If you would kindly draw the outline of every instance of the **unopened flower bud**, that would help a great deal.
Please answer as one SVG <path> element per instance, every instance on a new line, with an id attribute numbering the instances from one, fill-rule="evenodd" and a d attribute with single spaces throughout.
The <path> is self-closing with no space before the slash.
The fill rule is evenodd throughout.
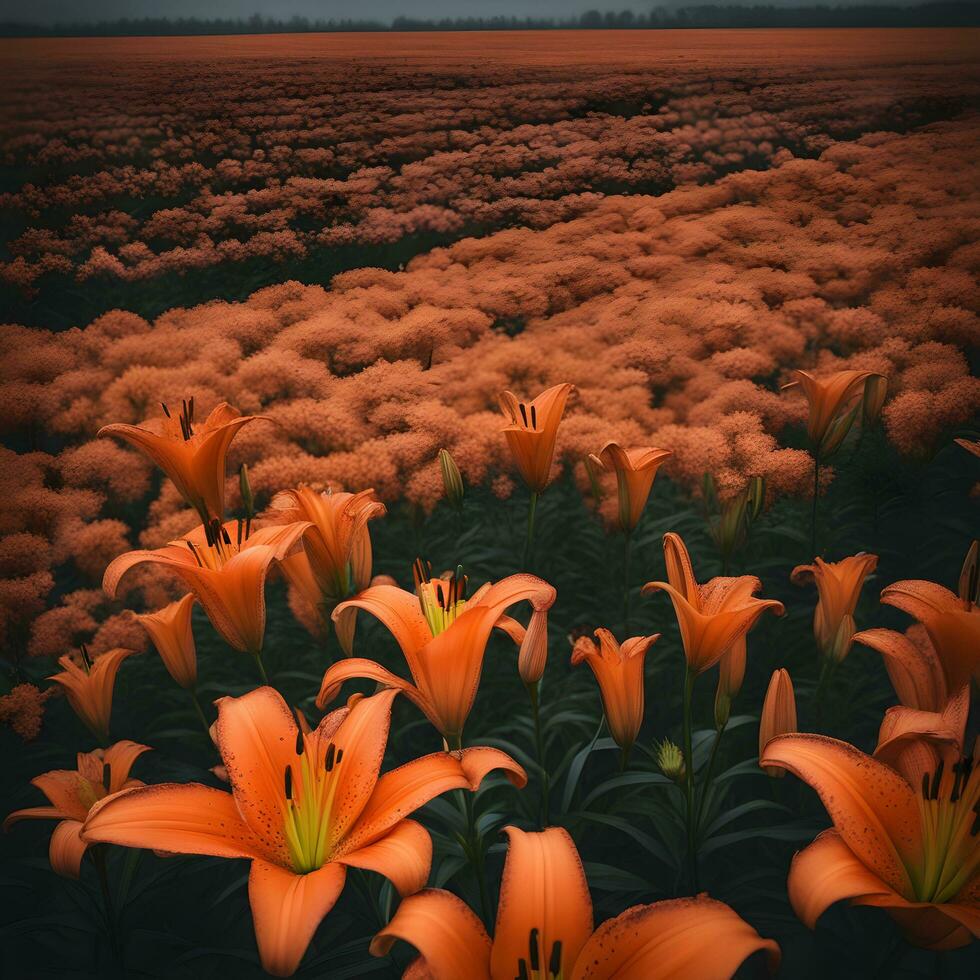
<path id="1" fill-rule="evenodd" d="M 657 746 L 657 757 L 658 765 L 664 775 L 678 783 L 683 782 L 686 775 L 685 761 L 681 749 L 671 741 L 666 739 Z"/>
<path id="2" fill-rule="evenodd" d="M 446 497 L 451 506 L 458 510 L 462 507 L 464 492 L 463 480 L 459 469 L 451 454 L 445 449 L 440 449 L 438 456 Z"/>
<path id="3" fill-rule="evenodd" d="M 251 519 L 254 515 L 254 499 L 249 479 L 247 465 L 243 463 L 240 470 L 239 480 L 241 497 L 246 518 Z"/>
<path id="4" fill-rule="evenodd" d="M 759 736 L 759 758 L 763 757 L 766 746 L 770 740 L 778 735 L 789 734 L 797 731 L 797 716 L 794 689 L 790 675 L 785 669 L 778 669 L 773 674 L 765 698 L 760 721 Z M 764 771 L 771 777 L 781 777 L 785 775 L 785 770 L 778 766 L 763 766 Z"/>

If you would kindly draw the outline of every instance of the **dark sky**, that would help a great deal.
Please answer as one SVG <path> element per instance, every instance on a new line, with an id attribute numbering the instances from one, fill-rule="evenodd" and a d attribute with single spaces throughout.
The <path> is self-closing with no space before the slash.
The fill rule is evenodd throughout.
<path id="1" fill-rule="evenodd" d="M 284 19 L 296 14 L 312 18 L 335 19 L 352 18 L 387 21 L 398 15 L 426 17 L 459 16 L 535 16 L 559 18 L 579 14 L 589 9 L 608 10 L 646 10 L 656 6 L 683 6 L 709 2 L 734 3 L 756 3 L 764 0 L 359 0 L 355 3 L 345 0 L 31 0 L 0 0 L 0 20 L 46 24 L 148 16 L 248 17 L 255 12 Z M 812 5 L 816 0 L 767 0 L 779 6 Z M 845 6 L 849 0 L 830 0 Z M 877 0 L 860 0 L 866 4 Z"/>

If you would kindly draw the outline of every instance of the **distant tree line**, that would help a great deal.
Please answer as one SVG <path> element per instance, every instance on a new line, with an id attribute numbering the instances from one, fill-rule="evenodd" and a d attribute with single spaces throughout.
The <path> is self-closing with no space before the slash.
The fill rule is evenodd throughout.
<path id="1" fill-rule="evenodd" d="M 399 16 L 389 22 L 351 19 L 315 19 L 299 16 L 282 19 L 255 14 L 247 18 L 127 18 L 42 25 L 0 21 L 0 37 L 208 35 L 338 32 L 486 31 L 573 29 L 591 30 L 610 29 L 808 28 L 829 27 L 980 27 L 980 2 L 934 2 L 910 6 L 887 5 L 815 6 L 792 8 L 769 6 L 700 5 L 675 9 L 655 8 L 648 13 L 588 11 L 577 17 L 563 18 L 476 17 L 430 19 Z"/>

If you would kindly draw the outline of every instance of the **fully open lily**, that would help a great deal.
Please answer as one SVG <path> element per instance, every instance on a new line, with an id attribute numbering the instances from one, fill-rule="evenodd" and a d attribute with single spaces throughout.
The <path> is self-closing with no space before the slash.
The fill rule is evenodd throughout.
<path id="1" fill-rule="evenodd" d="M 183 401 L 180 413 L 175 416 L 165 403 L 162 407 L 164 415 L 138 425 L 116 423 L 101 427 L 98 436 L 115 436 L 125 440 L 149 457 L 168 475 L 183 497 L 198 513 L 204 523 L 224 517 L 225 459 L 230 442 L 241 428 L 262 416 L 243 416 L 226 402 L 217 405 L 195 432 L 194 401 Z"/>
<path id="2" fill-rule="evenodd" d="M 875 555 L 862 553 L 836 562 L 826 562 L 818 556 L 813 564 L 797 566 L 791 573 L 791 581 L 798 585 L 814 582 L 818 591 L 818 600 L 814 615 L 813 628 L 818 648 L 822 655 L 840 663 L 850 650 L 855 630 L 854 612 L 866 577 L 876 568 L 878 559 Z"/>
<path id="3" fill-rule="evenodd" d="M 659 638 L 660 634 L 626 639 L 621 646 L 609 630 L 597 629 L 594 634 L 599 641 L 598 646 L 590 637 L 580 637 L 576 640 L 571 657 L 572 664 L 588 663 L 599 685 L 604 713 L 613 738 L 627 755 L 636 739 L 643 721 L 644 705 L 644 664 L 647 651 Z"/>
<path id="4" fill-rule="evenodd" d="M 310 525 L 307 521 L 265 528 L 249 533 L 243 521 L 228 522 L 222 526 L 215 521 L 210 526 L 203 525 L 160 549 L 128 552 L 114 559 L 106 570 L 103 582 L 104 592 L 114 597 L 123 576 L 136 565 L 149 562 L 168 568 L 181 578 L 200 603 L 217 631 L 234 648 L 258 658 L 262 648 L 265 629 L 265 581 L 271 565 L 301 547 L 301 537 Z"/>
<path id="5" fill-rule="evenodd" d="M 69 655 L 63 655 L 58 662 L 63 671 L 48 678 L 62 687 L 73 710 L 95 736 L 104 742 L 109 738 L 110 720 L 115 680 L 122 661 L 135 651 L 118 648 L 108 651 L 94 658 L 91 657 L 83 644 L 80 649 L 81 666 Z"/>
<path id="6" fill-rule="evenodd" d="M 13 811 L 4 821 L 2 829 L 6 830 L 16 821 L 27 818 L 60 820 L 52 835 L 49 850 L 49 858 L 53 870 L 63 876 L 74 878 L 79 877 L 80 863 L 89 844 L 80 837 L 83 824 L 96 802 L 123 790 L 145 785 L 140 780 L 130 779 L 129 774 L 136 759 L 151 748 L 129 741 L 121 741 L 106 749 L 77 754 L 76 770 L 54 770 L 35 777 L 30 782 L 44 793 L 51 805 L 34 807 Z"/>
<path id="7" fill-rule="evenodd" d="M 628 533 L 635 529 L 642 515 L 659 468 L 672 455 L 671 451 L 652 447 L 627 450 L 615 442 L 608 442 L 597 455 L 590 455 L 591 461 L 598 469 L 616 473 L 619 505 L 618 518 L 620 529 Z"/>
<path id="8" fill-rule="evenodd" d="M 576 847 L 565 830 L 556 827 L 532 834 L 508 826 L 509 848 L 504 868 L 493 940 L 488 936 L 481 922 L 463 901 L 448 891 L 430 888 L 402 901 L 392 921 L 378 933 L 371 945 L 372 954 L 384 957 L 399 938 L 413 945 L 420 954 L 402 976 L 432 980 L 512 980 L 516 977 L 525 980 L 663 980 L 687 976 L 712 980 L 730 977 L 751 954 L 765 949 L 771 970 L 778 966 L 781 951 L 775 942 L 764 939 L 727 905 L 704 896 L 632 907 L 593 931 L 593 912 L 587 881 Z"/>
<path id="9" fill-rule="evenodd" d="M 293 974 L 323 917 L 331 910 L 344 887 L 347 866 L 385 874 L 403 896 L 424 887 L 431 864 L 431 841 L 424 827 L 407 817 L 436 796 L 451 789 L 475 790 L 488 772 L 501 768 L 517 786 L 527 781 L 523 770 L 506 754 L 490 747 L 429 755 L 380 775 L 395 691 L 385 691 L 328 714 L 314 731 L 303 734 L 288 706 L 276 691 L 266 686 L 240 697 L 219 700 L 216 741 L 232 786 L 232 793 L 192 783 L 156 785 L 111 799 L 95 808 L 84 825 L 83 839 L 179 853 L 250 859 L 249 896 L 261 959 L 265 970 L 280 977 Z"/>
<path id="10" fill-rule="evenodd" d="M 846 370 L 819 377 L 802 370 L 792 371 L 793 380 L 783 386 L 782 391 L 801 386 L 809 404 L 808 435 L 810 443 L 820 460 L 825 461 L 842 443 L 862 407 L 866 382 L 872 378 L 882 379 L 875 385 L 876 397 L 884 398 L 881 382 L 885 381 L 884 377 L 868 371 Z"/>
<path id="11" fill-rule="evenodd" d="M 847 743 L 815 734 L 793 734 L 775 737 L 767 745 L 761 764 L 782 766 L 813 786 L 835 824 L 794 858 L 788 882 L 790 899 L 797 914 L 811 929 L 827 907 L 840 900 L 883 908 L 896 920 L 911 943 L 940 951 L 964 945 L 980 934 L 980 849 L 977 838 L 980 827 L 980 769 L 970 755 L 951 766 L 941 765 L 914 786 L 885 762 L 869 757 Z"/>
<path id="12" fill-rule="evenodd" d="M 264 515 L 267 521 L 276 524 L 306 522 L 310 525 L 304 537 L 305 552 L 325 603 L 331 605 L 347 597 L 352 585 L 356 592 L 366 588 L 371 579 L 372 551 L 367 521 L 386 514 L 385 506 L 375 498 L 373 489 L 354 494 L 344 492 L 322 493 L 303 485 L 295 490 L 287 490 L 276 494 L 269 509 Z"/>
<path id="13" fill-rule="evenodd" d="M 512 392 L 505 391 L 499 395 L 499 404 L 507 423 L 503 430 L 515 462 L 524 480 L 533 493 L 540 494 L 547 487 L 553 462 L 557 433 L 568 397 L 574 386 L 567 382 L 550 388 L 529 402 L 520 402 Z"/>
<path id="14" fill-rule="evenodd" d="M 332 665 L 325 673 L 316 702 L 321 709 L 335 697 L 346 679 L 366 678 L 402 691 L 420 708 L 451 745 L 457 745 L 476 696 L 487 642 L 495 625 L 522 638 L 519 659 L 522 676 L 532 676 L 547 653 L 541 639 L 546 636 L 547 611 L 556 599 L 556 590 L 538 577 L 521 573 L 484 586 L 466 599 L 466 580 L 461 571 L 447 579 L 427 578 L 420 562 L 416 564 L 416 594 L 388 585 L 372 586 L 336 608 L 332 616 L 339 627 L 360 608 L 379 618 L 398 642 L 412 675 L 412 682 L 404 680 L 373 661 L 354 657 Z M 504 615 L 506 608 L 526 599 L 534 610 L 526 633 Z"/>
<path id="15" fill-rule="evenodd" d="M 735 643 L 748 632 L 762 614 L 770 609 L 778 615 L 784 612 L 783 604 L 775 600 L 757 599 L 753 595 L 762 585 L 755 576 L 715 577 L 702 586 L 696 582 L 689 554 L 680 536 L 670 531 L 664 536 L 663 544 L 669 582 L 649 582 L 642 589 L 644 595 L 661 590 L 667 592 L 672 602 L 680 629 L 688 668 L 697 675 L 714 666 Z"/>
<path id="16" fill-rule="evenodd" d="M 191 619 L 195 597 L 194 593 L 187 593 L 184 597 L 152 613 L 140 614 L 134 617 L 146 631 L 158 652 L 168 672 L 178 685 L 192 691 L 197 684 L 197 661 Z"/>

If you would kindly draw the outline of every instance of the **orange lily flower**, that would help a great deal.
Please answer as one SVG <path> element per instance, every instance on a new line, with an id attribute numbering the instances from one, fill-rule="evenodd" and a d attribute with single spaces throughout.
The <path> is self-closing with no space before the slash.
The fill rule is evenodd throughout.
<path id="1" fill-rule="evenodd" d="M 794 688 L 788 671 L 782 668 L 774 671 L 764 700 L 759 729 L 759 759 L 764 756 L 767 743 L 776 736 L 797 731 L 797 714 Z M 786 771 L 779 767 L 763 767 L 768 776 L 783 777 Z"/>
<path id="2" fill-rule="evenodd" d="M 167 406 L 163 405 L 164 417 L 146 421 L 140 426 L 121 423 L 110 424 L 101 428 L 97 436 L 117 436 L 139 449 L 164 471 L 184 498 L 198 513 L 205 524 L 224 515 L 225 460 L 228 448 L 235 435 L 245 425 L 264 416 L 243 416 L 225 401 L 214 408 L 198 431 L 194 431 L 194 401 L 183 401 L 181 413 L 175 418 Z"/>
<path id="3" fill-rule="evenodd" d="M 963 599 L 941 585 L 921 580 L 905 580 L 890 585 L 881 593 L 881 602 L 898 608 L 917 619 L 925 628 L 937 653 L 945 675 L 948 692 L 956 692 L 974 676 L 980 676 L 980 608 L 968 598 Z"/>
<path id="4" fill-rule="evenodd" d="M 608 442 L 598 455 L 590 454 L 589 458 L 596 467 L 607 472 L 616 472 L 619 506 L 618 518 L 620 529 L 628 533 L 635 529 L 641 518 L 659 468 L 673 453 L 668 450 L 649 448 L 626 450 L 615 442 Z"/>
<path id="5" fill-rule="evenodd" d="M 809 403 L 808 438 L 817 455 L 822 459 L 826 459 L 841 445 L 861 408 L 866 381 L 871 378 L 880 378 L 885 381 L 883 376 L 868 371 L 844 370 L 819 378 L 808 372 L 797 370 L 792 372 L 794 380 L 781 387 L 784 391 L 797 386 L 801 387 Z M 876 397 L 885 398 L 879 382 L 876 386 Z"/>
<path id="6" fill-rule="evenodd" d="M 243 535 L 244 521 L 228 522 L 222 526 L 215 521 L 210 526 L 202 525 L 181 538 L 157 550 L 137 550 L 123 554 L 111 562 L 104 575 L 103 589 L 110 597 L 114 597 L 121 579 L 133 567 L 146 562 L 155 563 L 170 569 L 181 578 L 203 607 L 214 627 L 233 648 L 257 657 L 261 651 L 265 628 L 264 585 L 270 566 L 301 546 L 300 541 L 309 524 L 304 522 L 265 528 Z"/>
<path id="7" fill-rule="evenodd" d="M 493 940 L 477 917 L 459 897 L 440 889 L 427 889 L 402 901 L 390 923 L 375 936 L 370 948 L 373 955 L 385 956 L 398 938 L 412 944 L 420 954 L 402 976 L 450 980 L 511 980 L 515 977 L 590 980 L 615 977 L 654 980 L 686 976 L 729 978 L 749 956 L 765 949 L 771 970 L 777 968 L 781 956 L 777 943 L 764 939 L 729 907 L 704 895 L 632 907 L 593 931 L 593 910 L 585 874 L 576 847 L 564 828 L 551 828 L 532 834 L 508 826 L 509 848 L 504 867 Z"/>
<path id="8" fill-rule="evenodd" d="M 643 595 L 664 590 L 671 599 L 679 625 L 689 671 L 699 674 L 711 668 L 751 629 L 763 612 L 770 608 L 779 616 L 785 609 L 779 601 L 754 598 L 753 594 L 762 586 L 755 576 L 715 577 L 702 586 L 696 582 L 689 554 L 680 536 L 671 531 L 664 535 L 663 544 L 669 582 L 648 582 L 642 589 Z"/>
<path id="9" fill-rule="evenodd" d="M 183 598 L 168 605 L 153 613 L 139 614 L 134 616 L 151 638 L 168 672 L 178 685 L 192 691 L 197 684 L 197 668 L 196 651 L 191 622 L 191 618 L 195 597 L 193 593 L 188 593 Z"/>
<path id="10" fill-rule="evenodd" d="M 486 584 L 469 599 L 465 599 L 466 579 L 461 573 L 448 579 L 426 579 L 420 562 L 416 562 L 417 595 L 390 585 L 372 586 L 335 608 L 332 618 L 339 627 L 360 608 L 379 618 L 398 642 L 412 675 L 410 683 L 371 660 L 351 657 L 332 665 L 325 673 L 316 702 L 321 709 L 333 699 L 346 679 L 365 678 L 402 691 L 420 708 L 451 745 L 458 744 L 477 693 L 487 643 L 495 625 L 507 631 L 513 638 L 522 637 L 518 665 L 523 677 L 539 676 L 545 664 L 547 611 L 556 599 L 556 589 L 531 574 L 514 574 L 492 585 Z M 503 614 L 507 608 L 523 600 L 531 602 L 533 613 L 526 631 Z"/>
<path id="11" fill-rule="evenodd" d="M 78 665 L 69 654 L 63 655 L 58 662 L 63 671 L 48 678 L 61 686 L 64 690 L 70 705 L 76 714 L 96 737 L 103 741 L 108 740 L 114 685 L 119 668 L 123 660 L 135 652 L 119 648 L 108 651 L 91 660 L 84 644 L 81 648 L 82 666 Z"/>
<path id="12" fill-rule="evenodd" d="M 164 851 L 250 859 L 249 897 L 263 969 L 276 976 L 289 976 L 296 970 L 319 924 L 341 895 L 348 866 L 375 871 L 389 878 L 403 896 L 425 885 L 431 864 L 431 840 L 425 828 L 407 816 L 432 799 L 450 789 L 476 790 L 486 773 L 501 768 L 517 786 L 527 782 L 523 770 L 507 754 L 491 748 L 473 748 L 454 753 L 433 753 L 379 776 L 387 741 L 394 690 L 350 701 L 350 706 L 329 713 L 313 732 L 303 734 L 287 704 L 275 690 L 266 686 L 239 697 L 218 700 L 217 743 L 232 786 L 232 793 L 194 783 L 155 785 L 108 800 L 94 808 L 83 828 L 83 839 Z"/>
<path id="13" fill-rule="evenodd" d="M 970 440 L 963 438 L 957 438 L 952 441 L 968 452 L 975 456 L 980 457 L 980 439 L 974 440 Z"/>
<path id="14" fill-rule="evenodd" d="M 534 494 L 542 493 L 548 483 L 553 461 L 557 432 L 567 399 L 574 386 L 567 382 L 550 388 L 529 402 L 519 402 L 515 395 L 508 390 L 499 395 L 500 407 L 508 423 L 503 430 L 514 459 L 524 480 Z"/>
<path id="15" fill-rule="evenodd" d="M 129 774 L 135 760 L 150 747 L 129 741 L 121 741 L 106 749 L 77 754 L 76 770 L 54 770 L 35 777 L 31 782 L 44 793 L 51 805 L 34 807 L 14 811 L 6 817 L 2 826 L 5 831 L 16 821 L 27 818 L 60 820 L 52 835 L 49 847 L 49 858 L 53 870 L 64 877 L 79 878 L 81 861 L 89 844 L 79 836 L 84 822 L 96 802 L 123 790 L 144 785 L 140 780 L 130 779 Z"/>
<path id="16" fill-rule="evenodd" d="M 599 685 L 605 716 L 613 739 L 626 753 L 633 746 L 642 724 L 644 709 L 644 662 L 647 651 L 659 638 L 660 634 L 627 639 L 621 646 L 609 630 L 600 628 L 594 632 L 600 644 L 585 636 L 576 639 L 571 657 L 571 664 L 588 663 Z"/>
<path id="17" fill-rule="evenodd" d="M 308 522 L 309 526 L 304 539 L 305 552 L 324 601 L 331 605 L 348 596 L 352 580 L 356 592 L 366 588 L 371 578 L 372 552 L 367 522 L 386 513 L 385 506 L 375 499 L 373 489 L 354 494 L 344 492 L 322 493 L 303 485 L 299 489 L 282 491 L 275 496 L 264 517 L 273 524 L 288 524 L 296 522 Z"/>
<path id="18" fill-rule="evenodd" d="M 814 615 L 813 628 L 818 648 L 822 655 L 840 663 L 850 650 L 855 630 L 854 612 L 866 577 L 876 568 L 878 559 L 874 554 L 862 553 L 836 562 L 826 562 L 818 556 L 812 565 L 800 565 L 793 569 L 790 578 L 796 586 L 814 582 L 818 591 L 818 601 Z"/>
<path id="19" fill-rule="evenodd" d="M 799 776 L 817 792 L 835 825 L 794 857 L 787 886 L 796 915 L 811 929 L 828 906 L 839 900 L 887 909 L 911 943 L 938 951 L 963 946 L 980 934 L 978 811 L 980 807 L 980 770 L 969 756 L 954 766 L 941 766 L 933 773 L 925 773 L 916 787 L 888 765 L 844 742 L 815 734 L 780 735 L 768 743 L 762 765 L 780 765 Z"/>

